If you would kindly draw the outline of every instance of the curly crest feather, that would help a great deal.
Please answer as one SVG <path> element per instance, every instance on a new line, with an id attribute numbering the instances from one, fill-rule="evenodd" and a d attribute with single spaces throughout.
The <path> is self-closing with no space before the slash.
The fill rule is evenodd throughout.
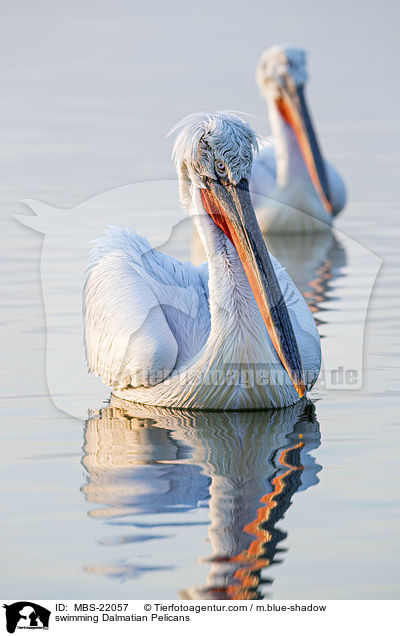
<path id="1" fill-rule="evenodd" d="M 253 153 L 258 150 L 258 146 L 256 134 L 247 123 L 235 114 L 228 112 L 216 112 L 214 113 L 194 113 L 185 118 L 172 129 L 169 134 L 180 131 L 174 145 L 172 156 L 178 174 L 182 173 L 182 167 L 185 166 L 189 173 L 193 171 L 202 177 L 216 178 L 214 167 L 215 159 L 225 162 L 231 182 L 236 183 L 242 178 L 250 179 L 253 157 Z"/>

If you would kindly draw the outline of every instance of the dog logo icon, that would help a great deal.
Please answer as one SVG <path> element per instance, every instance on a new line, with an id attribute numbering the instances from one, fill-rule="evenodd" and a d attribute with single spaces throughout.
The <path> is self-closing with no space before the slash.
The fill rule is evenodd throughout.
<path id="1" fill-rule="evenodd" d="M 45 608 L 35 603 L 28 601 L 20 601 L 9 605 L 5 604 L 3 606 L 6 611 L 6 626 L 9 633 L 13 634 L 17 628 L 20 629 L 48 629 L 49 621 L 51 612 Z"/>

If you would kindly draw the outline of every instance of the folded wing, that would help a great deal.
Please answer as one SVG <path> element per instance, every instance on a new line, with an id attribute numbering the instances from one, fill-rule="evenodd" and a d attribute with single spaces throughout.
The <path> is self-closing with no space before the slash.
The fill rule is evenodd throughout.
<path id="1" fill-rule="evenodd" d="M 162 381 L 188 359 L 197 353 L 206 341 L 210 327 L 210 316 L 208 303 L 206 278 L 202 268 L 197 268 L 190 263 L 183 263 L 152 248 L 146 239 L 138 234 L 131 228 L 110 227 L 105 236 L 95 241 L 87 274 L 83 295 L 86 352 L 89 369 L 102 378 L 104 382 L 114 388 L 150 386 Z"/>

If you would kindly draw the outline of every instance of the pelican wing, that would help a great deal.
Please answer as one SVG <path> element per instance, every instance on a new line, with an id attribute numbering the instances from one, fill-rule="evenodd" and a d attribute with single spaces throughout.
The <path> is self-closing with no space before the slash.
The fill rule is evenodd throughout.
<path id="1" fill-rule="evenodd" d="M 105 236 L 95 241 L 85 283 L 83 303 L 84 309 L 86 353 L 89 369 L 102 378 L 105 383 L 115 388 L 148 386 L 159 383 L 186 360 L 197 353 L 208 337 L 210 322 L 206 276 L 203 267 L 197 268 L 190 263 L 183 263 L 152 248 L 146 239 L 131 228 L 110 227 Z"/>

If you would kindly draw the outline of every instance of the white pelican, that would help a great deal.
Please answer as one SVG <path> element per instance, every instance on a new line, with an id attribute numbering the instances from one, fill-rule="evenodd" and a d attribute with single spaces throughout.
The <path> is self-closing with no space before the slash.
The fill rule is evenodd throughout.
<path id="1" fill-rule="evenodd" d="M 105 237 L 99 239 L 93 252 L 84 291 L 85 341 L 89 368 L 113 389 L 114 395 L 138 403 L 181 408 L 234 410 L 284 407 L 297 402 L 318 378 L 321 359 L 320 339 L 314 320 L 306 303 L 286 272 L 268 252 L 255 216 L 248 187 L 256 138 L 250 127 L 238 117 L 224 113 L 190 115 L 181 124 L 173 155 L 179 178 L 181 201 L 193 218 L 205 248 L 209 264 L 197 267 L 177 260 L 152 249 L 148 241 L 130 228 L 111 228 Z"/>
<path id="2" fill-rule="evenodd" d="M 323 159 L 306 102 L 304 91 L 307 80 L 306 53 L 303 49 L 286 46 L 274 46 L 264 52 L 258 64 L 256 76 L 260 91 L 267 101 L 273 141 L 261 150 L 259 157 L 254 163 L 250 188 L 253 194 L 253 202 L 262 231 L 270 233 L 297 233 L 320 232 L 331 226 L 333 217 L 341 211 L 346 201 L 346 191 L 343 181 L 332 165 Z"/>

